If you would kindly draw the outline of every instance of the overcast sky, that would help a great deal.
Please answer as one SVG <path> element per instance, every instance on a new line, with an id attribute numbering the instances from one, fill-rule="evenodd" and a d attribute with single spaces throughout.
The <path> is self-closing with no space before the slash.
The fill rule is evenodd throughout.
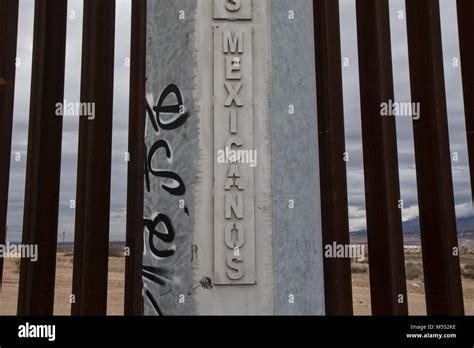
<path id="1" fill-rule="evenodd" d="M 30 89 L 34 4 L 34 0 L 20 0 L 19 34 L 17 56 L 21 65 L 17 67 L 15 96 L 11 175 L 8 218 L 8 240 L 17 241 L 21 239 L 25 178 Z M 346 127 L 346 143 L 350 158 L 348 166 L 349 209 L 351 230 L 365 229 L 365 213 L 360 111 L 355 8 L 355 0 L 341 0 L 340 10 L 341 14 L 342 56 L 348 58 L 349 66 L 343 68 L 344 90 L 344 103 Z M 127 148 L 129 69 L 125 63 L 130 54 L 130 18 L 131 0 L 117 0 L 116 25 L 114 114 L 111 201 L 111 240 L 123 240 L 125 235 L 126 183 L 126 165 L 124 154 Z M 460 66 L 452 66 L 453 58 L 459 57 L 455 0 L 440 0 L 442 23 L 443 44 L 451 151 L 458 152 L 459 160 L 452 163 L 457 217 L 474 216 L 471 201 Z M 77 163 L 78 117 L 65 117 L 64 124 L 59 226 L 59 240 L 62 241 L 62 231 L 66 231 L 66 241 L 73 241 L 75 210 L 70 208 L 70 201 L 75 199 Z M 397 118 L 397 130 L 401 192 L 404 202 L 403 221 L 411 220 L 418 216 L 412 122 L 410 118 Z M 397 102 L 411 102 L 410 93 L 406 28 L 404 0 L 390 0 L 390 9 L 395 96 Z M 82 0 L 68 0 L 68 7 L 65 98 L 68 102 L 79 102 L 82 28 Z M 21 156 L 20 162 L 14 159 L 19 152 Z"/>

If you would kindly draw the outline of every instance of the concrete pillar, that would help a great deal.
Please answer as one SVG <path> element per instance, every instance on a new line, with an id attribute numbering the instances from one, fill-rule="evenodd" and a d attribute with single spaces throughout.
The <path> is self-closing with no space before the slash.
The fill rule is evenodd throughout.
<path id="1" fill-rule="evenodd" d="M 144 315 L 256 314 L 271 315 L 306 314 L 324 314 L 324 294 L 321 232 L 312 1 L 304 0 L 159 0 L 147 2 L 147 100 L 146 133 L 143 283 Z"/>

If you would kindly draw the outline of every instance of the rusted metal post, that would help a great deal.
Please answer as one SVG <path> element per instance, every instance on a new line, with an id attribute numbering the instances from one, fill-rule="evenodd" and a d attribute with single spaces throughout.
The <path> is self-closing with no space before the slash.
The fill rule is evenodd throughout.
<path id="1" fill-rule="evenodd" d="M 46 0 L 36 0 L 35 5 L 35 14 L 32 71 L 29 129 L 23 230 L 22 244 L 38 245 L 38 258 L 36 262 L 23 258 L 21 262 L 18 308 L 18 315 L 53 315 L 54 299 L 58 216 L 61 163 L 62 126 L 62 115 L 57 113 L 57 103 L 63 103 L 64 91 L 65 57 L 67 14 L 67 0 L 53 2 Z"/>
<path id="2" fill-rule="evenodd" d="M 18 11 L 18 0 L 0 0 L 0 104 L 0 208 L 0 245 L 6 243 L 6 225 L 8 198 L 11 150 L 13 112 L 14 98 L 15 70 L 15 61 L 17 45 Z M 3 272 L 3 258 L 0 258 L 0 290 L 2 286 Z"/>
<path id="3" fill-rule="evenodd" d="M 72 308 L 72 315 L 105 315 L 107 304 L 107 289 L 109 233 L 110 196 L 112 129 L 115 19 L 115 0 L 84 0 L 83 46 L 81 81 L 81 103 L 95 103 L 95 119 L 82 117 L 80 121 L 75 235 L 74 249 L 73 293 L 75 298 Z"/>
<path id="4" fill-rule="evenodd" d="M 412 101 L 420 103 L 420 119 L 413 120 L 419 206 L 425 288 L 428 315 L 460 315 L 464 313 L 454 204 L 449 141 L 440 23 L 439 0 L 407 0 L 406 4 Z"/>
<path id="5" fill-rule="evenodd" d="M 145 124 L 145 81 L 146 59 L 146 0 L 132 0 L 132 6 L 131 63 L 130 84 L 129 131 L 129 152 L 130 160 L 128 164 L 127 211 L 126 244 L 130 251 L 130 255 L 126 258 L 125 279 L 125 306 L 124 311 L 125 315 L 139 315 L 143 314 L 142 301 L 142 280 L 143 236 L 144 224 L 143 220 L 144 190 L 144 164 L 145 152 L 144 148 Z"/>
<path id="6" fill-rule="evenodd" d="M 372 313 L 376 315 L 404 315 L 408 313 L 401 214 L 399 207 L 400 193 L 395 118 L 381 116 L 381 103 L 389 103 L 394 100 L 389 15 L 388 0 L 356 0 L 358 42 L 362 125 L 367 221 Z"/>
<path id="7" fill-rule="evenodd" d="M 474 2 L 471 0 L 457 0 L 458 23 L 459 29 L 460 50 L 464 99 L 465 118 L 467 135 L 468 153 L 469 159 L 472 201 L 474 206 L 474 41 L 472 35 L 474 31 Z"/>
<path id="8" fill-rule="evenodd" d="M 349 233 L 346 166 L 343 156 L 345 151 L 341 56 L 339 13 L 339 0 L 313 0 L 314 21 L 317 88 L 320 170 L 321 194 L 321 208 L 323 245 L 346 245 L 350 243 Z M 327 315 L 353 315 L 351 272 L 350 259 L 330 258 L 324 258 L 325 309 Z"/>

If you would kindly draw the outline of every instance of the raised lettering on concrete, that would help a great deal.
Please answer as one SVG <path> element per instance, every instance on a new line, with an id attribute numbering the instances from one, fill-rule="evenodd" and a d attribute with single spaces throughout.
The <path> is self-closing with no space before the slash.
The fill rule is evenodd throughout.
<path id="1" fill-rule="evenodd" d="M 214 12 L 213 19 L 228 19 L 235 20 L 239 19 L 241 20 L 248 19 L 246 20 L 252 19 L 252 4 L 251 0 L 214 0 Z"/>
<path id="2" fill-rule="evenodd" d="M 241 163 L 241 158 L 232 154 L 232 150 L 252 150 L 254 145 L 253 108 L 252 29 L 248 22 L 230 21 L 221 21 L 214 23 L 214 147 L 216 158 L 214 168 L 214 279 L 215 285 L 246 284 L 254 284 L 256 280 L 255 252 L 254 169 L 247 163 Z M 214 19 L 222 19 L 251 18 L 251 1 L 214 1 Z M 219 151 L 226 151 L 227 157 L 224 164 L 217 160 Z"/>

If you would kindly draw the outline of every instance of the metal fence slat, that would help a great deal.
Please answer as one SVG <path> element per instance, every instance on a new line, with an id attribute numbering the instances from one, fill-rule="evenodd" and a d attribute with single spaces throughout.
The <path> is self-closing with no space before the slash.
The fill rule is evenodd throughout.
<path id="1" fill-rule="evenodd" d="M 336 244 L 341 245 L 346 245 L 350 244 L 349 233 L 346 164 L 343 157 L 345 150 L 343 97 L 342 88 L 341 55 L 339 14 L 339 0 L 314 0 L 313 4 L 315 33 L 317 89 L 318 121 L 320 168 L 321 196 L 321 207 L 323 246 Z M 325 303 L 326 315 L 353 315 L 351 272 L 351 261 L 347 258 L 325 258 L 324 263 Z"/>
<path id="2" fill-rule="evenodd" d="M 107 310 L 107 292 L 110 204 L 111 162 L 114 65 L 115 11 L 115 0 L 84 0 L 83 44 L 81 80 L 81 103 L 95 103 L 95 119 L 81 117 L 79 129 L 79 146 L 75 236 L 74 247 L 73 291 L 75 299 L 72 308 L 72 315 L 105 315 Z"/>
<path id="3" fill-rule="evenodd" d="M 366 208 L 372 314 L 377 315 L 407 315 L 408 311 L 401 212 L 399 205 L 400 195 L 397 148 L 395 118 L 382 116 L 381 105 L 394 100 L 389 12 L 388 0 L 356 0 L 359 64 L 361 108 Z"/>
<path id="4" fill-rule="evenodd" d="M 406 4 L 408 36 L 408 43 L 412 102 L 420 103 L 420 118 L 413 121 L 419 208 L 426 303 L 428 315 L 464 315 L 463 301 L 454 203 L 449 141 L 441 35 L 439 4 L 438 0 L 408 0 Z"/>
<path id="5" fill-rule="evenodd" d="M 17 45 L 18 15 L 18 0 L 0 0 L 0 106 L 0 210 L 0 245 L 5 244 L 6 240 L 7 226 L 7 213 L 10 169 L 12 130 L 14 96 L 15 74 L 15 61 Z M 1 290 L 3 277 L 3 266 L 4 260 L 0 257 L 0 288 Z"/>
<path id="6" fill-rule="evenodd" d="M 67 15 L 67 0 L 53 2 L 46 0 L 36 0 L 35 7 L 32 72 L 29 127 L 23 229 L 22 244 L 38 245 L 38 260 L 34 262 L 28 258 L 22 258 L 21 262 L 18 307 L 18 315 L 53 315 L 54 300 L 57 242 L 58 216 L 61 166 L 62 128 L 63 122 L 62 115 L 57 113 L 57 103 L 63 103 L 64 93 L 65 59 Z"/>
<path id="7" fill-rule="evenodd" d="M 132 0 L 132 7 L 131 63 L 130 86 L 129 131 L 129 153 L 130 159 L 128 166 L 126 244 L 130 251 L 130 255 L 126 257 L 125 280 L 125 315 L 142 315 L 142 279 L 143 231 L 144 227 L 143 216 L 144 192 L 144 162 L 145 151 L 144 147 L 145 127 L 145 79 L 146 57 L 146 0 Z"/>

